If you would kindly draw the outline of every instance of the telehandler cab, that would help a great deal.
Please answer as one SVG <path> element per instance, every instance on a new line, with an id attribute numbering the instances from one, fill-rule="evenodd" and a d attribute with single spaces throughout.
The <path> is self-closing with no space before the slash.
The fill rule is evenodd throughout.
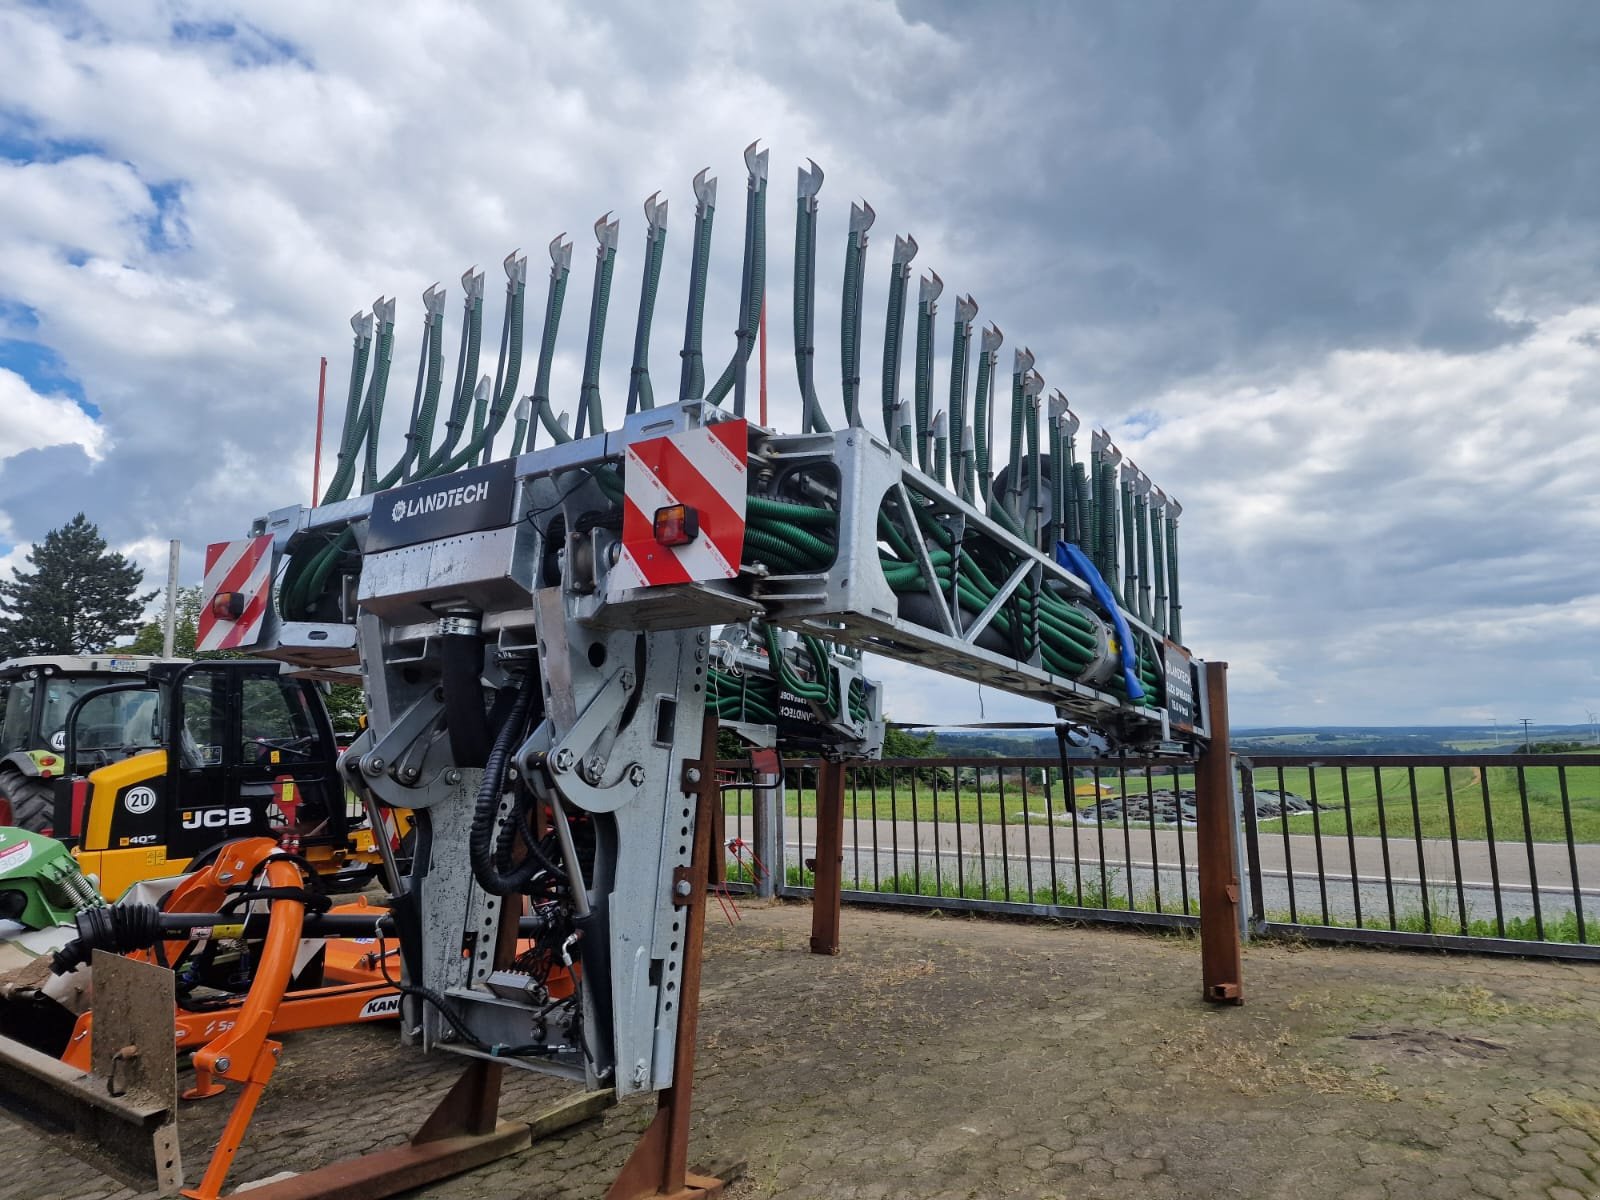
<path id="1" fill-rule="evenodd" d="M 284 674 L 278 663 L 244 660 L 163 661 L 146 659 L 117 674 L 73 670 L 74 660 L 18 660 L 22 673 L 8 692 L 7 718 L 15 712 L 19 743 L 45 736 L 49 750 L 16 749 L 3 760 L 0 788 L 14 799 L 0 801 L 0 821 L 51 834 L 67 844 L 107 899 L 115 899 L 140 880 L 180 874 L 195 858 L 219 843 L 244 836 L 270 836 L 311 863 L 320 875 L 368 875 L 382 862 L 363 812 L 348 804 L 335 766 L 339 749 L 317 685 Z M 17 703 L 20 688 L 33 696 Z"/>

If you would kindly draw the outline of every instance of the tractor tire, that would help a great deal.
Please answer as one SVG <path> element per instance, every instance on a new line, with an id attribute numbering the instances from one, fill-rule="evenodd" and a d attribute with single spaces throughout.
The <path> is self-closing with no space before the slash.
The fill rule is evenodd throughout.
<path id="1" fill-rule="evenodd" d="M 14 769 L 0 770 L 0 817 L 5 817 L 3 824 L 39 833 L 49 832 L 53 823 L 54 798 L 52 786 L 47 780 L 26 776 Z"/>

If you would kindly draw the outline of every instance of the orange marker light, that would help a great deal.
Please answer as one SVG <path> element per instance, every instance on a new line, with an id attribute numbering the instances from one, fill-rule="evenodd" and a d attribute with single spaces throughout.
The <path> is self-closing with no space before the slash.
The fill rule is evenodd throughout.
<path id="1" fill-rule="evenodd" d="M 670 547 L 685 545 L 695 540 L 699 533 L 698 512 L 692 507 L 682 503 L 658 508 L 653 517 L 653 536 L 659 544 Z"/>
<path id="2" fill-rule="evenodd" d="M 223 592 L 214 596 L 211 602 L 211 612 L 216 618 L 224 620 L 236 620 L 241 617 L 246 606 L 245 594 L 238 592 Z"/>

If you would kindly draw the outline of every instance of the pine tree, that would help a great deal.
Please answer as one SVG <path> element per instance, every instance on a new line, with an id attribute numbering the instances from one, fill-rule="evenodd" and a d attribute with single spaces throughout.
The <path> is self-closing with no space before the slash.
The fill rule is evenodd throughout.
<path id="1" fill-rule="evenodd" d="M 176 598 L 176 617 L 174 625 L 174 656 L 179 658 L 212 657 L 242 657 L 242 655 L 226 652 L 212 652 L 202 655 L 196 655 L 198 622 L 201 604 L 201 586 L 179 587 Z M 164 624 L 165 614 L 163 605 L 159 619 L 142 624 L 134 634 L 132 642 L 122 649 L 141 655 L 161 655 L 164 645 Z"/>
<path id="2" fill-rule="evenodd" d="M 32 572 L 18 570 L 12 580 L 0 582 L 0 659 L 29 654 L 79 654 L 99 651 L 135 631 L 144 608 L 158 593 L 138 594 L 144 572 L 119 553 L 110 553 L 97 527 L 80 512 L 66 526 L 49 532 L 27 556 Z"/>

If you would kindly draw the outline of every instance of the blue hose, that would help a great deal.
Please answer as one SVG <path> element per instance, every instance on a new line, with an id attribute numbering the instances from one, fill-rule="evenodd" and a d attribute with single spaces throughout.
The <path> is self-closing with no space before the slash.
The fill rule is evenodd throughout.
<path id="1" fill-rule="evenodd" d="M 1077 546 L 1065 541 L 1057 541 L 1055 555 L 1057 563 L 1068 570 L 1088 584 L 1095 598 L 1110 616 L 1118 639 L 1118 654 L 1128 696 L 1131 701 L 1138 702 L 1144 698 L 1144 691 L 1137 678 L 1136 656 L 1132 651 L 1134 644 L 1130 630 L 1109 587 L 1091 561 Z"/>

